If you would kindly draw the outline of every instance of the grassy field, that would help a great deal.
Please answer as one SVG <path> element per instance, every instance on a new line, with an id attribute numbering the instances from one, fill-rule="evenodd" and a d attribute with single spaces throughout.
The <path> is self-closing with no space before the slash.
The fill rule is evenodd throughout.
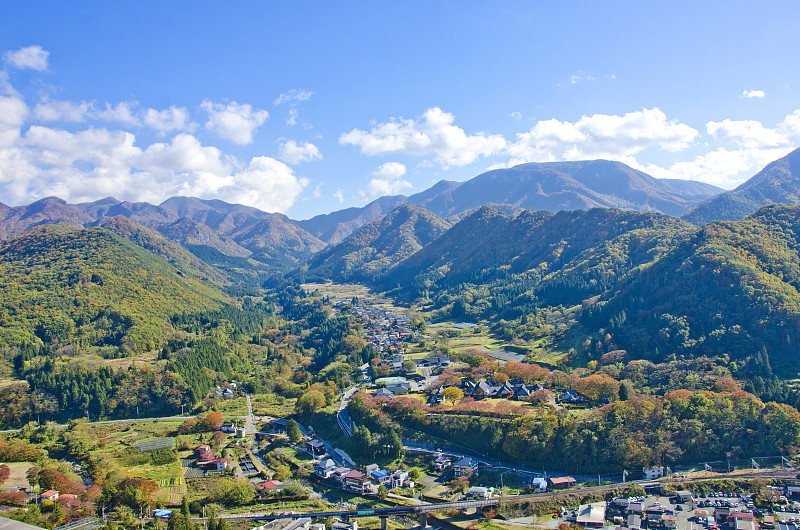
<path id="1" fill-rule="evenodd" d="M 284 417 L 293 412 L 296 399 L 284 397 L 269 393 L 267 394 L 250 394 L 253 415 L 259 416 Z M 226 417 L 246 416 L 248 412 L 246 397 L 242 396 L 231 399 L 227 399 L 217 398 L 213 410 L 221 413 Z"/>
<path id="2" fill-rule="evenodd" d="M 88 435 L 99 443 L 90 452 L 94 455 L 107 459 L 115 467 L 126 474 L 156 481 L 161 487 L 157 496 L 170 503 L 179 502 L 186 491 L 183 476 L 186 470 L 181 466 L 180 459 L 188 457 L 196 446 L 210 441 L 211 433 L 184 435 L 177 436 L 176 431 L 182 422 L 178 420 L 152 420 L 141 422 L 123 422 L 84 426 Z M 155 465 L 147 453 L 140 453 L 134 444 L 137 442 L 174 436 L 179 458 L 177 462 L 167 464 Z"/>
<path id="3" fill-rule="evenodd" d="M 286 398 L 272 394 L 251 394 L 251 403 L 254 415 L 280 417 L 285 417 L 293 412 L 296 398 Z"/>
<path id="4" fill-rule="evenodd" d="M 342 300 L 350 300 L 355 295 L 360 301 L 389 310 L 400 312 L 408 309 L 398 306 L 396 306 L 391 299 L 374 292 L 362 285 L 348 284 L 324 283 L 308 283 L 302 285 L 302 288 L 308 292 L 318 291 L 320 294 L 328 296 L 335 301 Z"/>
<path id="5" fill-rule="evenodd" d="M 30 489 L 31 486 L 28 482 L 25 475 L 28 469 L 33 466 L 33 464 L 24 462 L 14 462 L 5 464 L 10 468 L 10 476 L 3 485 L 5 488 L 14 487 L 18 487 L 26 489 Z"/>
<path id="6" fill-rule="evenodd" d="M 490 334 L 486 326 L 470 329 L 459 329 L 453 326 L 457 322 L 444 321 L 432 325 L 427 328 L 427 332 L 452 351 L 456 353 L 475 352 L 491 358 L 493 352 L 506 348 L 509 344 L 505 341 Z M 543 337 L 529 342 L 524 345 L 532 351 L 523 359 L 527 362 L 541 363 L 548 365 L 556 365 L 567 353 L 569 349 L 563 349 L 563 341 L 556 341 L 551 337 Z"/>

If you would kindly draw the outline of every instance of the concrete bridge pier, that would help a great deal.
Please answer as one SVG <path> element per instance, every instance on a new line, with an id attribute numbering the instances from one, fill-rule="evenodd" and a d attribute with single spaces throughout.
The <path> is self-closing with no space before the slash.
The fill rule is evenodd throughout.
<path id="1" fill-rule="evenodd" d="M 381 521 L 381 530 L 387 530 L 387 522 L 388 516 L 382 516 L 380 517 Z"/>
<path id="2" fill-rule="evenodd" d="M 419 515 L 419 524 L 420 528 L 425 529 L 427 526 L 427 512 L 420 512 Z"/>

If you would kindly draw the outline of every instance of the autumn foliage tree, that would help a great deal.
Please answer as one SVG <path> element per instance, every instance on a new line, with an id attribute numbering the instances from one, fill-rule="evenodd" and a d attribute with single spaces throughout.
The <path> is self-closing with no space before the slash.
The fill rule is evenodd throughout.
<path id="1" fill-rule="evenodd" d="M 302 413 L 314 414 L 319 410 L 325 407 L 327 403 L 324 395 L 321 391 L 314 389 L 310 389 L 299 397 L 295 404 L 295 408 L 297 412 Z"/>
<path id="2" fill-rule="evenodd" d="M 445 400 L 450 401 L 453 406 L 464 397 L 463 391 L 459 388 L 451 386 L 446 388 L 442 391 L 442 395 Z"/>

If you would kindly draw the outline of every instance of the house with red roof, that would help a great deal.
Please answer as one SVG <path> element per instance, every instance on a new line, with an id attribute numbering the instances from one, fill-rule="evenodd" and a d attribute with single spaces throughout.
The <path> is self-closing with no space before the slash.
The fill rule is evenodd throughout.
<path id="1" fill-rule="evenodd" d="M 59 497 L 59 492 L 55 490 L 49 490 L 44 492 L 40 495 L 40 499 L 43 501 L 49 501 L 53 502 L 57 500 Z"/>
<path id="2" fill-rule="evenodd" d="M 364 474 L 356 470 L 352 470 L 343 477 L 343 483 L 346 489 L 362 494 L 368 490 L 370 486 L 370 481 Z"/>

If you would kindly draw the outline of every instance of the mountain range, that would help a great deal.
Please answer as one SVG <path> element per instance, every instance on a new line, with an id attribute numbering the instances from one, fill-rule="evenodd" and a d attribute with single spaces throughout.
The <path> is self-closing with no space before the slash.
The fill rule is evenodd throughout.
<path id="1" fill-rule="evenodd" d="M 496 205 L 510 213 L 526 210 L 557 212 L 563 210 L 587 209 L 599 207 L 658 212 L 679 217 L 705 200 L 722 192 L 720 188 L 700 182 L 655 178 L 619 162 L 600 160 L 589 161 L 522 164 L 511 168 L 488 171 L 464 182 L 441 181 L 425 191 L 409 196 L 385 196 L 361 208 L 352 208 L 318 216 L 305 221 L 297 221 L 298 225 L 328 243 L 336 243 L 367 222 L 405 203 L 421 206 L 441 217 L 456 221 L 483 205 Z"/>
<path id="2" fill-rule="evenodd" d="M 566 327 L 566 310 L 584 326 L 573 334 L 579 338 L 599 329 L 605 338 L 601 346 L 575 343 L 574 350 L 595 360 L 613 346 L 627 349 L 633 357 L 662 360 L 668 356 L 727 355 L 745 364 L 760 348 L 787 373 L 800 367 L 792 349 L 800 338 L 800 206 L 767 205 L 741 220 L 691 224 L 703 217 L 739 217 L 766 200 L 796 202 L 799 156 L 796 151 L 770 165 L 736 190 L 712 197 L 716 189 L 699 183 L 660 181 L 617 162 L 597 161 L 525 165 L 487 172 L 464 183 L 442 181 L 419 195 L 383 197 L 362 208 L 353 208 L 296 223 L 285 216 L 215 200 L 175 197 L 157 205 L 108 199 L 72 205 L 53 197 L 17 208 L 0 205 L 0 270 L 5 271 L 0 293 L 9 304 L 0 316 L 4 344 L 37 341 L 76 341 L 94 346 L 150 343 L 174 311 L 190 311 L 225 301 L 218 286 L 257 287 L 279 270 L 292 279 L 367 283 L 443 317 L 488 321 L 501 336 L 531 340 L 555 313 Z M 742 206 L 736 213 L 724 208 L 731 200 Z"/>
<path id="3" fill-rule="evenodd" d="M 413 222 L 429 222 L 428 229 L 448 227 L 487 205 L 509 216 L 525 211 L 553 211 L 604 208 L 661 213 L 686 219 L 696 225 L 717 219 L 739 219 L 767 202 L 800 202 L 800 149 L 773 163 L 737 189 L 729 192 L 701 182 L 658 179 L 618 162 L 601 160 L 526 164 L 488 171 L 464 182 L 441 181 L 427 190 L 407 197 L 402 195 L 381 197 L 363 207 L 346 209 L 295 222 L 283 214 L 267 213 L 253 207 L 188 197 L 173 197 L 158 205 L 123 201 L 110 197 L 89 203 L 69 204 L 55 196 L 14 208 L 0 204 L 0 240 L 18 235 L 37 225 L 62 223 L 80 228 L 102 226 L 119 215 L 161 235 L 192 253 L 205 264 L 204 275 L 217 281 L 259 285 L 265 276 L 306 266 L 312 276 L 326 275 L 322 271 L 349 270 L 348 278 L 374 278 L 429 242 L 425 236 L 416 241 L 413 233 L 422 227 L 397 232 L 394 241 L 373 224 L 403 204 L 425 209 L 428 213 L 417 210 Z M 343 247 L 335 248 L 366 226 L 372 236 L 363 233 Z M 204 269 L 197 262 L 189 267 L 186 255 L 179 260 L 196 273 Z M 357 250 L 362 247 L 377 249 L 368 256 Z M 347 258 L 348 264 L 332 264 L 336 257 Z M 412 235 L 401 243 L 396 237 L 403 233 Z M 408 215 L 411 209 L 397 215 Z"/>

